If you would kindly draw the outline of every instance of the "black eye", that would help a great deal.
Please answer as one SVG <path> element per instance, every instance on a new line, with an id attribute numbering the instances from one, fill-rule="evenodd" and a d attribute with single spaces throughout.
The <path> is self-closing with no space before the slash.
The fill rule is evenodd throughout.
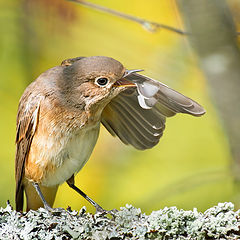
<path id="1" fill-rule="evenodd" d="M 102 86 L 103 86 L 107 85 L 109 80 L 108 79 L 104 77 L 99 77 L 101 78 L 96 79 L 96 81 L 95 81 L 97 85 Z"/>

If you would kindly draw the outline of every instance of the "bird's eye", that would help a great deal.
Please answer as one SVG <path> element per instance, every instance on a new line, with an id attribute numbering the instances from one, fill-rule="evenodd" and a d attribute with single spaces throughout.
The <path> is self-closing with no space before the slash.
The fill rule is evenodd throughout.
<path id="1" fill-rule="evenodd" d="M 98 86 L 102 87 L 107 85 L 109 81 L 106 77 L 99 77 L 101 78 L 97 78 L 95 81 L 95 82 Z"/>

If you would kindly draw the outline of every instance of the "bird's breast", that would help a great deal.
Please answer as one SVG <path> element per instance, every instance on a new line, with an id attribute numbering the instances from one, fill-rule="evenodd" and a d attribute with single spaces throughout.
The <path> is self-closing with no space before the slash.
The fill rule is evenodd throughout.
<path id="1" fill-rule="evenodd" d="M 69 179 L 72 175 L 78 172 L 85 164 L 89 158 L 92 152 L 97 140 L 99 134 L 100 122 L 88 128 L 83 128 L 73 133 L 58 134 L 50 135 L 40 135 L 35 138 L 32 145 L 30 154 L 26 168 L 26 177 L 32 180 L 40 183 L 44 186 L 53 186 L 58 185 L 64 182 Z"/>

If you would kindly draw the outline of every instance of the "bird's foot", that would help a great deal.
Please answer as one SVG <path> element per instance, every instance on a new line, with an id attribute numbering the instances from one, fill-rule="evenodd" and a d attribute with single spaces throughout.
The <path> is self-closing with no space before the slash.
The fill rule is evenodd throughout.
<path id="1" fill-rule="evenodd" d="M 104 216 L 108 214 L 109 214 L 113 217 L 115 217 L 117 212 L 119 211 L 117 209 L 107 210 L 103 209 L 103 208 L 99 206 L 97 207 L 96 208 L 96 214 L 98 214 Z"/>
<path id="2" fill-rule="evenodd" d="M 116 216 L 116 213 L 120 210 L 114 209 L 110 210 L 107 212 L 113 216 Z"/>
<path id="3" fill-rule="evenodd" d="M 47 204 L 43 207 L 51 214 L 57 216 L 61 215 L 62 212 L 67 211 L 63 208 L 53 208 L 49 205 Z"/>

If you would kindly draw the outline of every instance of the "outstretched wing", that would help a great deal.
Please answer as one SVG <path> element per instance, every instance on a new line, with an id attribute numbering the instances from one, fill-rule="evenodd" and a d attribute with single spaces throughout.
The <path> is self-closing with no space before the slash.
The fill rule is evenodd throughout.
<path id="1" fill-rule="evenodd" d="M 186 113 L 195 116 L 201 116 L 206 112 L 198 103 L 163 84 L 159 82 L 136 73 L 133 73 L 126 77 L 124 77 L 136 84 L 137 88 L 128 89 L 122 92 L 109 103 L 105 108 L 102 114 L 102 123 L 105 127 L 113 136 L 117 135 L 123 143 L 131 145 L 138 149 L 142 150 L 151 148 L 157 144 L 164 131 L 165 125 L 165 118 L 173 116 L 177 113 Z"/>
<path id="2" fill-rule="evenodd" d="M 199 116 L 204 115 L 205 111 L 203 107 L 193 100 L 170 88 L 166 85 L 150 78 L 136 73 L 133 73 L 126 78 L 136 84 L 139 95 L 138 97 L 140 105 L 144 108 L 150 109 L 157 104 L 160 104 L 168 109 L 174 113 L 186 113 L 195 116 Z"/>
<path id="3" fill-rule="evenodd" d="M 29 153 L 33 137 L 37 127 L 38 123 L 39 114 L 40 108 L 40 98 L 31 96 L 28 90 L 22 97 L 20 101 L 17 117 L 17 124 L 16 145 L 15 168 L 16 191 L 15 194 L 16 210 L 20 212 L 23 208 L 23 188 L 22 181 L 24 174 L 24 166 Z"/>
<path id="4" fill-rule="evenodd" d="M 102 114 L 102 118 L 101 122 L 112 135 L 116 135 L 120 138 L 123 143 L 132 145 L 136 148 L 141 150 L 150 148 L 156 145 L 163 133 L 165 126 L 165 116 L 156 108 L 148 109 L 144 109 L 139 105 L 138 100 L 138 95 L 136 89 L 130 89 L 121 93 L 110 102 L 105 108 Z"/>

